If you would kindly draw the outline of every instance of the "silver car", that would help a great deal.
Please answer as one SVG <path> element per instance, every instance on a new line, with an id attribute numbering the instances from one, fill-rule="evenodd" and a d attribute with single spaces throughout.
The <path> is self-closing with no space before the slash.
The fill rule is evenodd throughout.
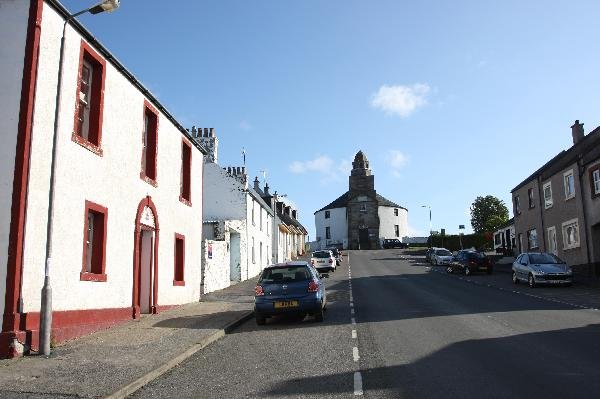
<path id="1" fill-rule="evenodd" d="M 434 265 L 450 265 L 452 262 L 454 258 L 451 252 L 448 250 L 444 248 L 437 248 L 432 252 L 431 257 L 431 263 Z"/>
<path id="2" fill-rule="evenodd" d="M 573 281 L 573 274 L 572 270 L 566 263 L 556 256 L 550 253 L 541 252 L 543 253 L 524 253 L 519 255 L 513 264 L 512 269 L 512 279 L 514 284 L 524 281 L 532 288 L 539 284 L 566 285 L 571 285 Z"/>

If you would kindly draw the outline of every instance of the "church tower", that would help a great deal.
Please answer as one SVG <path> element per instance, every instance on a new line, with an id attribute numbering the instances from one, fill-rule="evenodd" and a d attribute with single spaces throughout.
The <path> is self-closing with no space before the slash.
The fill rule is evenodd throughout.
<path id="1" fill-rule="evenodd" d="M 349 180 L 349 188 L 350 192 L 358 192 L 363 193 L 375 191 L 374 186 L 374 177 L 369 167 L 369 162 L 365 154 L 360 150 L 356 155 L 352 164 L 353 166 Z"/>
<path id="2" fill-rule="evenodd" d="M 374 176 L 369 166 L 369 162 L 365 154 L 360 150 L 356 155 L 352 164 L 353 168 L 349 177 L 349 187 L 347 208 L 348 228 L 348 245 L 350 249 L 375 249 L 379 248 L 379 229 L 380 223 L 378 211 L 378 201 L 374 183 Z"/>

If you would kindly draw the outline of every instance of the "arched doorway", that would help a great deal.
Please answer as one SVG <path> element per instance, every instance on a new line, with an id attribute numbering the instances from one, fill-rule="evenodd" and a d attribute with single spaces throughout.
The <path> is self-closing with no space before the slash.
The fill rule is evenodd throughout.
<path id="1" fill-rule="evenodd" d="M 133 279 L 132 310 L 133 318 L 139 318 L 141 313 L 157 313 L 158 293 L 158 255 L 159 233 L 159 225 L 156 208 L 150 196 L 148 196 L 139 203 L 137 210 L 135 224 L 133 267 Z"/>

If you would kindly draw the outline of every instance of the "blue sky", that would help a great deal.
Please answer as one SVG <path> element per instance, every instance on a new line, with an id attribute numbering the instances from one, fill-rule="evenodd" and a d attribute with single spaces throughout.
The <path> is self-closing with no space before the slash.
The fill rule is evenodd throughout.
<path id="1" fill-rule="evenodd" d="M 427 204 L 432 208 L 434 229 L 457 233 L 459 224 L 471 225 L 467 209 L 477 196 L 491 194 L 503 199 L 511 211 L 510 190 L 552 156 L 571 145 L 570 127 L 576 118 L 585 123 L 586 134 L 600 124 L 600 82 L 598 70 L 600 54 L 600 4 L 596 1 L 424 1 L 418 2 L 399 1 L 311 0 L 295 1 L 157 1 L 121 0 L 121 8 L 111 15 L 83 16 L 79 20 L 186 126 L 214 127 L 220 140 L 219 160 L 222 166 L 241 165 L 241 147 L 247 150 L 247 164 L 252 178 L 265 169 L 271 188 L 286 194 L 298 205 L 301 219 L 314 239 L 314 212 L 347 191 L 349 167 L 355 153 L 362 148 L 371 161 L 377 192 L 409 209 L 409 224 L 416 235 L 429 231 Z M 73 12 L 85 7 L 89 3 L 78 0 L 62 1 Z"/>

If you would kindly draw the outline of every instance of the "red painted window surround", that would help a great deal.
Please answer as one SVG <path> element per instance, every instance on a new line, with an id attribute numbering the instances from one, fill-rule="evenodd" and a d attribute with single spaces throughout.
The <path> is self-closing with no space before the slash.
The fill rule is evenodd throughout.
<path id="1" fill-rule="evenodd" d="M 184 276 L 185 254 L 185 238 L 182 234 L 175 233 L 174 256 L 174 273 L 173 286 L 185 286 Z"/>
<path id="2" fill-rule="evenodd" d="M 141 167 L 140 178 L 150 184 L 156 187 L 157 185 L 157 175 L 158 121 L 158 112 L 146 99 L 144 101 L 142 124 L 142 148 Z"/>
<path id="3" fill-rule="evenodd" d="M 106 265 L 106 248 L 107 226 L 108 212 L 107 208 L 87 200 L 85 202 L 83 241 L 82 270 L 80 276 L 80 281 L 90 281 L 103 282 L 107 281 L 107 276 L 105 271 Z M 94 224 L 91 230 L 89 223 L 93 218 Z M 87 252 L 91 248 L 92 253 Z"/>
<path id="4" fill-rule="evenodd" d="M 92 48 L 89 44 L 81 40 L 79 64 L 77 81 L 75 105 L 74 126 L 72 136 L 72 140 L 92 152 L 100 156 L 104 155 L 101 147 L 102 139 L 103 104 L 104 98 L 104 87 L 106 72 L 106 61 L 97 53 Z M 91 68 L 91 87 L 87 89 L 88 96 L 85 100 L 88 104 L 89 109 L 86 115 L 84 111 L 84 100 L 81 95 L 82 87 L 85 83 L 82 83 L 84 75 L 84 63 L 87 63 Z M 82 115 L 85 115 L 87 128 L 82 128 Z M 88 133 L 83 133 L 85 129 Z"/>
<path id="5" fill-rule="evenodd" d="M 180 196 L 179 198 L 181 202 L 189 206 L 192 206 L 191 199 L 191 171 L 192 153 L 191 144 L 184 139 L 182 142 L 182 156 L 181 179 L 181 185 Z"/>

